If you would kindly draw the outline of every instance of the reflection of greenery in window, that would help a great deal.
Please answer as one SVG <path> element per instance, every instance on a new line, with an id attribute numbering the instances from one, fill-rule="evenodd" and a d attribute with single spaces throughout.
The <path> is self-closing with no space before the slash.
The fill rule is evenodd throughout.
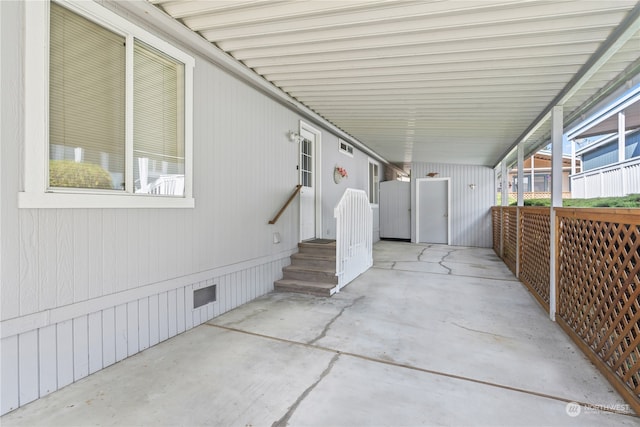
<path id="1" fill-rule="evenodd" d="M 51 6 L 50 45 L 50 109 L 49 156 L 51 160 L 69 160 L 97 165 L 111 174 L 117 189 L 123 189 L 125 153 L 125 39 L 84 18 L 52 2 Z M 50 175 L 50 186 L 71 186 L 61 184 Z M 96 188 L 84 185 L 86 180 L 78 180 L 78 188 Z M 77 168 L 77 171 L 90 169 Z"/>
<path id="2" fill-rule="evenodd" d="M 50 160 L 49 165 L 50 187 L 57 187 L 85 188 L 104 189 L 112 189 L 113 185 L 111 175 L 104 169 L 98 165 L 87 163 L 76 162 L 71 160 Z"/>

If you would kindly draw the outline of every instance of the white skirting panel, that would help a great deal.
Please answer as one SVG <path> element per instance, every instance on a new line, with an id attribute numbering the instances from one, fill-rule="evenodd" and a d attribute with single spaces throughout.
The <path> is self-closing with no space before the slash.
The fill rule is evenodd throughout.
<path id="1" fill-rule="evenodd" d="M 273 282 L 282 277 L 282 268 L 290 262 L 287 257 L 183 286 L 128 302 L 3 338 L 0 343 L 1 379 L 1 415 L 11 411 L 176 335 L 199 325 L 223 313 L 273 290 Z M 198 289 L 217 284 L 217 300 L 194 310 L 193 306 L 193 292 Z"/>

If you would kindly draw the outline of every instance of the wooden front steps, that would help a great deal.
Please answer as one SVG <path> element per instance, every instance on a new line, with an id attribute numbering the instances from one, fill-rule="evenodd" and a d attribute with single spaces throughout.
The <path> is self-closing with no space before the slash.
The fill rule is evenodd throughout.
<path id="1" fill-rule="evenodd" d="M 291 255 L 291 264 L 283 269 L 283 279 L 274 282 L 275 291 L 303 293 L 320 296 L 331 296 L 336 290 L 338 282 L 335 269 L 336 261 L 336 240 L 320 239 L 298 243 L 299 252 Z"/>

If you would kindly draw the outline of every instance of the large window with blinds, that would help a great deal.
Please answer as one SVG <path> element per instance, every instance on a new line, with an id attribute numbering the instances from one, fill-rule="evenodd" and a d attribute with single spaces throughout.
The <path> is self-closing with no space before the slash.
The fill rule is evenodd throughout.
<path id="1" fill-rule="evenodd" d="M 184 126 L 184 63 L 141 40 L 128 34 L 112 30 L 56 3 L 52 3 L 50 11 L 49 128 L 49 189 L 65 188 L 118 191 L 129 193 L 180 197 L 184 195 L 185 151 Z"/>

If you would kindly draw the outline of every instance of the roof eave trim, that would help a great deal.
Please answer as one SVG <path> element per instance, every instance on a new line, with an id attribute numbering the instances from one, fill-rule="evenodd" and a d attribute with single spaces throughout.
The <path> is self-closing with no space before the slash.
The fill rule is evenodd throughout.
<path id="1" fill-rule="evenodd" d="M 237 60 L 215 46 L 152 4 L 146 1 L 137 1 L 121 2 L 113 0 L 107 0 L 116 9 L 125 10 L 154 28 L 154 29 L 171 37 L 178 42 L 184 44 L 236 77 L 288 108 L 292 109 L 308 120 L 326 129 L 355 146 L 361 151 L 404 176 L 407 173 L 361 142 L 284 92 Z M 171 29 L 171 35 L 166 31 Z"/>
<path id="2" fill-rule="evenodd" d="M 557 105 L 561 105 L 573 96 L 604 63 L 627 41 L 640 29 L 640 1 L 630 11 L 617 27 L 564 87 L 530 125 L 526 129 L 499 157 L 501 159 L 494 167 L 498 166 L 509 154 L 519 144 L 525 141 L 530 137 L 534 130 L 538 128 L 548 119 L 553 108 Z"/>

